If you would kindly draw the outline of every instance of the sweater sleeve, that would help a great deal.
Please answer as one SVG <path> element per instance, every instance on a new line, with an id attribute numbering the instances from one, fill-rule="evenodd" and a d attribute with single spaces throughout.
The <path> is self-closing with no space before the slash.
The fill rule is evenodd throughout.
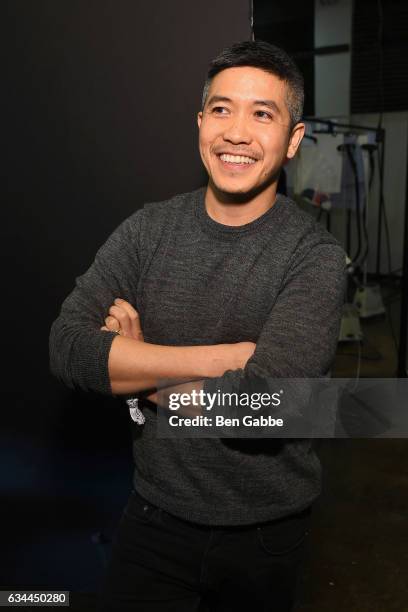
<path id="1" fill-rule="evenodd" d="M 300 247 L 295 262 L 289 270 L 267 319 L 256 342 L 256 350 L 244 369 L 228 371 L 221 377 L 206 380 L 204 387 L 206 392 L 221 390 L 240 392 L 256 391 L 253 381 L 258 381 L 262 392 L 267 379 L 288 378 L 317 378 L 327 375 L 333 363 L 337 344 L 344 300 L 346 272 L 346 258 L 343 249 L 336 243 L 320 243 L 308 248 Z"/>
<path id="2" fill-rule="evenodd" d="M 108 357 L 115 333 L 100 330 L 115 298 L 120 297 L 128 301 L 136 307 L 136 292 L 139 275 L 139 240 L 141 228 L 142 210 L 138 211 L 121 223 L 97 252 L 94 262 L 84 274 L 76 278 L 75 287 L 62 304 L 60 314 L 52 325 L 49 338 L 50 370 L 56 377 L 70 388 L 96 392 L 108 395 L 112 395 L 108 369 Z"/>

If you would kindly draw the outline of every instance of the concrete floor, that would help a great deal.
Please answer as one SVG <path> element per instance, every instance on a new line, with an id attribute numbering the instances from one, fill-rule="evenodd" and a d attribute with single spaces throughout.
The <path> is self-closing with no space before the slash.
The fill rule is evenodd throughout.
<path id="1" fill-rule="evenodd" d="M 323 493 L 315 507 L 308 547 L 305 571 L 302 581 L 302 603 L 296 608 L 297 612 L 408 612 L 408 439 L 335 439 L 318 441 L 318 451 L 323 467 Z M 399 299 L 388 301 L 388 315 L 362 321 L 364 337 L 361 347 L 360 368 L 358 368 L 359 352 L 356 343 L 339 345 L 333 373 L 335 377 L 354 377 L 359 369 L 361 377 L 374 378 L 396 377 L 397 355 L 390 322 L 397 337 L 399 328 Z M 386 300 L 392 294 L 386 287 L 382 292 Z"/>
<path id="2" fill-rule="evenodd" d="M 296 608 L 296 612 L 397 612 L 406 612 L 408 608 L 408 440 L 379 440 L 325 440 L 320 443 L 319 452 L 324 471 L 323 493 L 315 508 L 309 540 L 306 568 L 303 578 L 302 603 Z"/>

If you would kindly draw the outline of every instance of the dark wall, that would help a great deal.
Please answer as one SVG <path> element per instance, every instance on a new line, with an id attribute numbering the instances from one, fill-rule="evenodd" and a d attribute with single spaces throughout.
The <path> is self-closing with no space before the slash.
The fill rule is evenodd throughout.
<path id="1" fill-rule="evenodd" d="M 254 26 L 255 39 L 260 39 L 282 47 L 294 58 L 304 77 L 305 87 L 305 97 L 304 116 L 314 115 L 314 86 L 315 72 L 314 65 L 315 61 L 313 52 L 314 46 L 314 30 L 315 4 L 314 0 L 286 0 L 286 2 L 274 2 L 270 0 L 254 0 L 253 6 Z"/>
<path id="2" fill-rule="evenodd" d="M 145 202 L 163 199 L 175 193 L 194 189 L 206 181 L 197 148 L 196 114 L 200 105 L 202 87 L 208 62 L 219 50 L 235 41 L 250 38 L 249 0 L 222 0 L 204 3 L 187 0 L 157 0 L 153 2 L 100 0 L 14 0 L 2 3 L 0 10 L 8 31 L 8 66 L 5 80 L 8 104 L 4 116 L 8 135 L 5 146 L 8 187 L 4 202 L 8 223 L 2 224 L 3 282 L 7 312 L 3 327 L 3 347 L 10 367 L 6 374 L 4 419 L 28 428 L 39 425 L 46 430 L 61 422 L 61 411 L 81 405 L 81 419 L 86 403 L 61 388 L 48 372 L 48 332 L 64 298 L 72 289 L 75 278 L 89 267 L 98 248 L 117 225 Z"/>
<path id="3" fill-rule="evenodd" d="M 353 4 L 353 31 L 352 38 L 353 42 L 352 63 L 351 94 L 351 114 L 407 111 L 408 106 L 408 43 L 407 39 L 408 17 L 407 4 L 405 0 L 396 0 L 374 4 L 368 0 L 356 0 Z"/>

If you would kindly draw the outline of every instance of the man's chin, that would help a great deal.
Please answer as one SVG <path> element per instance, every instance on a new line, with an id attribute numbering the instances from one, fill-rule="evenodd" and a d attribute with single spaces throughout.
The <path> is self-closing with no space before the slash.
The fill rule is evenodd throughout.
<path id="1" fill-rule="evenodd" d="M 235 203 L 244 203 L 251 200 L 255 197 L 267 187 L 267 185 L 256 186 L 240 185 L 228 185 L 221 183 L 216 183 L 210 179 L 210 184 L 220 200 L 226 203 L 230 202 Z"/>

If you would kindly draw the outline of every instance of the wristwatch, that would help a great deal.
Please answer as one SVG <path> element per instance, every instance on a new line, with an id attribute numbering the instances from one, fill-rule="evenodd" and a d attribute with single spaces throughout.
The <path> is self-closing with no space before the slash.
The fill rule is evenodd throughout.
<path id="1" fill-rule="evenodd" d="M 126 400 L 126 402 L 129 408 L 130 415 L 133 421 L 139 425 L 143 425 L 145 422 L 145 418 L 141 410 L 139 409 L 138 404 L 138 398 L 136 397 L 134 398 L 130 398 Z"/>

